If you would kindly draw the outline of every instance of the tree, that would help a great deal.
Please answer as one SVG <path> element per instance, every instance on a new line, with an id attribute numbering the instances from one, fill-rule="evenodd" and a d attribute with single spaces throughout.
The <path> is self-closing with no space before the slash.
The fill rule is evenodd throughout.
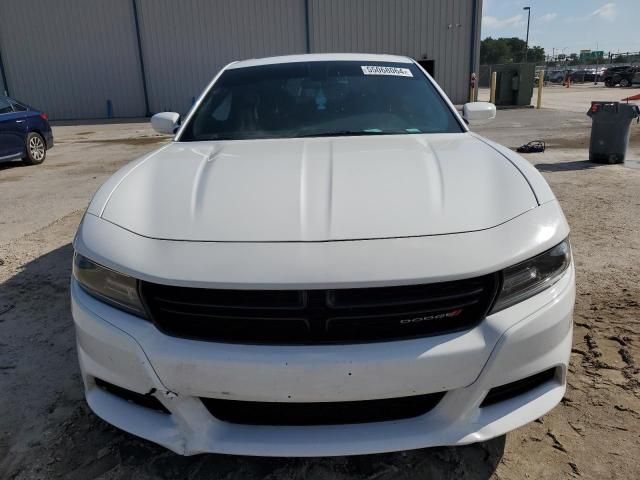
<path id="1" fill-rule="evenodd" d="M 525 41 L 519 38 L 515 37 L 500 39 L 498 40 L 504 40 L 508 46 L 510 50 L 513 63 L 519 63 L 523 62 L 524 58 L 525 45 Z"/>
<path id="2" fill-rule="evenodd" d="M 483 40 L 482 39 L 480 53 L 480 64 L 492 64 L 505 63 L 510 60 L 511 52 L 509 47 L 506 42 L 502 41 L 505 39 L 499 39 L 495 40 L 489 36 Z"/>
<path id="3" fill-rule="evenodd" d="M 516 37 L 495 39 L 488 37 L 481 42 L 480 59 L 481 64 L 518 63 L 524 62 L 525 41 Z M 543 62 L 545 58 L 545 52 L 543 48 L 539 46 L 528 47 L 527 54 L 527 62 Z"/>
<path id="4" fill-rule="evenodd" d="M 545 57 L 545 51 L 543 47 L 535 46 L 528 48 L 527 61 L 536 63 L 544 61 Z"/>

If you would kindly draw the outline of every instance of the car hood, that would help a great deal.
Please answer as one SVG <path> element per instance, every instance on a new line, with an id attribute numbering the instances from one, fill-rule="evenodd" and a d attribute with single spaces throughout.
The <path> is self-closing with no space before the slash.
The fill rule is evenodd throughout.
<path id="1" fill-rule="evenodd" d="M 467 133 L 448 134 L 282 139 L 206 142 L 175 142 L 142 160 L 121 176 L 101 211 L 102 218 L 135 233 L 152 238 L 193 241 L 272 242 L 279 241 L 330 241 L 436 235 L 483 230 L 499 225 L 537 206 L 536 197 L 524 176 L 509 160 L 481 140 Z"/>

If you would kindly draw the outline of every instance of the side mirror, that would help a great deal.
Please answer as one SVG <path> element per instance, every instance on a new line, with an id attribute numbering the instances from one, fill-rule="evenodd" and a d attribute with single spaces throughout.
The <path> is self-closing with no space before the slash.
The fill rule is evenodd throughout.
<path id="1" fill-rule="evenodd" d="M 151 123 L 154 130 L 159 133 L 164 134 L 168 134 L 173 135 L 175 131 L 179 124 L 180 116 L 178 113 L 172 112 L 162 112 L 156 114 L 151 117 Z"/>
<path id="2" fill-rule="evenodd" d="M 487 102 L 470 102 L 463 105 L 463 118 L 470 124 L 480 124 L 494 119 L 496 115 L 496 108 L 494 104 Z"/>

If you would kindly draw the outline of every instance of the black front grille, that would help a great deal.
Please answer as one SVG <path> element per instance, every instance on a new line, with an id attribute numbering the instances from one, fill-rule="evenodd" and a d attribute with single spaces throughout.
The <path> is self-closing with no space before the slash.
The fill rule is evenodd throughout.
<path id="1" fill-rule="evenodd" d="M 480 322 L 487 314 L 495 295 L 498 282 L 497 274 L 469 279 L 439 283 L 405 286 L 324 290 L 232 290 L 179 287 L 141 282 L 140 291 L 150 316 L 159 329 L 172 336 L 213 341 L 285 345 L 292 344 L 356 343 L 414 338 L 453 332 L 470 328 Z"/>
<path id="2" fill-rule="evenodd" d="M 406 419 L 425 414 L 432 410 L 444 396 L 445 391 L 432 394 L 376 400 L 337 402 L 321 402 L 307 403 L 285 402 L 256 402 L 201 398 L 202 402 L 210 413 L 217 419 L 231 423 L 253 425 L 293 426 L 331 425 L 378 422 Z"/>

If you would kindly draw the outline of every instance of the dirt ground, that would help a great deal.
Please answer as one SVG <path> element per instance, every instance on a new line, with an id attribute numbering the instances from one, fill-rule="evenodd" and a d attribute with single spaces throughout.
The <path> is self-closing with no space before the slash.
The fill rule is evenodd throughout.
<path id="1" fill-rule="evenodd" d="M 54 127 L 57 144 L 43 166 L 0 165 L 0 479 L 228 479 L 485 479 L 640 478 L 640 232 L 640 126 L 632 126 L 632 145 L 627 165 L 591 165 L 587 160 L 589 120 L 584 114 L 587 90 L 562 98 L 569 106 L 559 109 L 501 111 L 493 124 L 475 130 L 512 148 L 536 137 L 549 141 L 546 153 L 526 156 L 543 173 L 559 199 L 570 224 L 577 274 L 577 295 L 574 342 L 567 395 L 560 405 L 541 419 L 503 437 L 488 442 L 459 448 L 436 448 L 380 455 L 317 459 L 281 459 L 210 455 L 184 458 L 111 427 L 92 414 L 84 401 L 77 363 L 68 296 L 72 237 L 93 191 L 118 167 L 167 140 L 153 134 L 145 123 L 67 126 Z M 620 90 L 610 91 L 615 100 Z"/>

